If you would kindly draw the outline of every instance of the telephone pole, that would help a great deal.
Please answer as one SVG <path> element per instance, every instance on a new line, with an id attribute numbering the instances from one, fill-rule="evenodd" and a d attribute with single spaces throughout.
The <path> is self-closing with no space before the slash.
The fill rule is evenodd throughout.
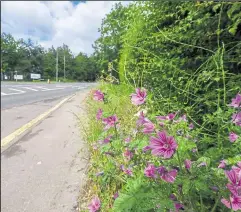
<path id="1" fill-rule="evenodd" d="M 65 79 L 65 50 L 64 52 L 64 81 Z"/>
<path id="2" fill-rule="evenodd" d="M 58 82 L 58 49 L 57 49 L 56 62 L 56 82 Z"/>

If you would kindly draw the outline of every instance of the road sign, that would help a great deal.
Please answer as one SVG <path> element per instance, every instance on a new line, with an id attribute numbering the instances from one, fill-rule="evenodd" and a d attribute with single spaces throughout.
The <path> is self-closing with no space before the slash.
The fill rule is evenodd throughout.
<path id="1" fill-rule="evenodd" d="M 39 74 L 35 74 L 31 73 L 30 78 L 33 79 L 40 79 L 41 77 L 41 75 Z"/>
<path id="2" fill-rule="evenodd" d="M 23 75 L 14 75 L 14 79 L 17 80 L 15 79 L 19 80 L 23 80 Z"/>

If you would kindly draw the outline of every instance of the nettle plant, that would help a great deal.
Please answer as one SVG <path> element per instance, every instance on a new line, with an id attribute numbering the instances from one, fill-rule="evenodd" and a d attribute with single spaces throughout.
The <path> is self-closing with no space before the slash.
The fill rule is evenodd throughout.
<path id="1" fill-rule="evenodd" d="M 144 89 L 137 88 L 135 93 L 130 95 L 132 104 L 136 106 L 136 113 L 132 115 L 136 117 L 132 129 L 125 130 L 117 114 L 108 114 L 100 108 L 97 112 L 96 117 L 96 121 L 103 124 L 103 130 L 97 143 L 93 145 L 94 149 L 101 152 L 105 158 L 105 166 L 101 167 L 101 171 L 96 174 L 96 181 L 100 184 L 110 184 L 115 187 L 115 192 L 112 197 L 114 201 L 113 205 L 110 205 L 113 211 L 200 211 L 236 211 L 241 210 L 241 141 L 240 137 L 241 131 L 241 95 L 237 94 L 232 100 L 231 104 L 227 105 L 227 110 L 219 110 L 215 114 L 217 122 L 222 121 L 218 134 L 210 135 L 203 133 L 202 126 L 196 124 L 189 121 L 188 114 L 183 114 L 182 110 L 165 115 L 156 115 L 152 113 L 148 114 L 148 104 L 150 99 L 147 98 L 147 91 Z M 93 212 L 101 210 L 107 203 L 96 196 L 89 206 L 89 210 Z M 94 91 L 94 100 L 108 103 L 106 96 L 99 90 Z"/>

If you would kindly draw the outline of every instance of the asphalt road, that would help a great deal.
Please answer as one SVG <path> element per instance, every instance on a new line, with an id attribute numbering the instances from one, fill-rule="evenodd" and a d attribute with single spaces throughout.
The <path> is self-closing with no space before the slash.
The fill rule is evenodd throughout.
<path id="1" fill-rule="evenodd" d="M 1 110 L 23 105 L 31 104 L 32 103 L 42 101 L 49 99 L 57 99 L 61 97 L 70 95 L 78 91 L 94 86 L 95 83 L 59 83 L 47 84 L 46 82 L 40 83 L 31 83 L 11 82 L 1 82 Z"/>

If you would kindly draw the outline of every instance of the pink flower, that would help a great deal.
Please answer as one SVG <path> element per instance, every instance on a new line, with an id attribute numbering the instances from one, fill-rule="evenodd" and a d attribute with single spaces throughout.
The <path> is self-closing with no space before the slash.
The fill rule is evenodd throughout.
<path id="1" fill-rule="evenodd" d="M 225 174 L 228 179 L 230 183 L 227 184 L 227 187 L 234 196 L 238 196 L 241 197 L 241 168 L 239 167 L 233 166 L 231 170 L 229 171 L 225 171 Z"/>
<path id="2" fill-rule="evenodd" d="M 123 154 L 124 156 L 128 161 L 131 160 L 132 156 L 133 158 L 133 153 L 127 149 L 126 149 L 124 153 Z"/>
<path id="3" fill-rule="evenodd" d="M 159 120 L 164 121 L 162 120 L 167 120 L 167 116 L 157 116 L 156 119 Z"/>
<path id="4" fill-rule="evenodd" d="M 133 174 L 132 170 L 129 168 L 125 169 L 124 168 L 124 173 L 130 176 L 134 175 Z"/>
<path id="5" fill-rule="evenodd" d="M 162 128 L 163 126 L 164 128 L 165 124 L 164 122 L 160 122 L 159 124 Z"/>
<path id="6" fill-rule="evenodd" d="M 149 134 L 153 132 L 154 132 L 155 128 L 155 125 L 150 121 L 147 122 L 143 124 L 144 127 L 142 132 L 145 134 Z"/>
<path id="7" fill-rule="evenodd" d="M 235 98 L 232 99 L 232 103 L 227 106 L 230 106 L 236 108 L 241 107 L 241 95 L 238 93 Z"/>
<path id="8" fill-rule="evenodd" d="M 181 120 L 187 122 L 186 115 L 185 114 L 179 118 Z"/>
<path id="9" fill-rule="evenodd" d="M 119 196 L 118 192 L 116 192 L 113 196 L 114 199 L 117 199 Z"/>
<path id="10" fill-rule="evenodd" d="M 103 142 L 104 143 L 109 143 L 113 135 L 110 135 L 104 139 Z"/>
<path id="11" fill-rule="evenodd" d="M 129 143 L 131 141 L 131 137 L 127 137 L 125 140 L 126 143 Z"/>
<path id="12" fill-rule="evenodd" d="M 218 168 L 222 168 L 222 169 L 226 167 L 226 163 L 225 160 L 221 160 L 219 165 Z"/>
<path id="13" fill-rule="evenodd" d="M 225 174 L 228 179 L 233 185 L 237 186 L 241 186 L 241 175 L 240 177 L 235 169 L 231 169 L 230 171 L 225 171 Z"/>
<path id="14" fill-rule="evenodd" d="M 177 170 L 173 169 L 174 170 L 168 171 L 164 166 L 160 166 L 157 170 L 160 175 L 161 179 L 165 181 L 170 183 L 174 183 L 175 180 L 177 175 Z"/>
<path id="15" fill-rule="evenodd" d="M 241 186 L 237 186 L 232 184 L 227 184 L 227 187 L 232 194 L 236 196 L 240 196 L 241 198 Z"/>
<path id="16" fill-rule="evenodd" d="M 185 167 L 185 168 L 189 170 L 191 167 L 192 161 L 187 159 L 184 161 Z"/>
<path id="17" fill-rule="evenodd" d="M 98 197 L 94 197 L 88 207 L 89 211 L 90 212 L 95 212 L 99 210 L 100 208 L 101 203 Z"/>
<path id="18" fill-rule="evenodd" d="M 241 112 L 237 113 L 232 115 L 232 122 L 238 126 L 241 126 Z"/>
<path id="19" fill-rule="evenodd" d="M 180 203 L 174 203 L 174 204 L 176 211 L 177 212 L 179 212 L 179 209 L 184 209 L 184 205 L 183 205 Z"/>
<path id="20" fill-rule="evenodd" d="M 144 124 L 145 123 L 149 122 L 149 119 L 145 117 L 144 113 L 145 112 L 141 111 L 139 116 L 137 122 L 136 121 L 137 126 L 140 126 Z"/>
<path id="21" fill-rule="evenodd" d="M 151 150 L 150 146 L 146 146 L 143 148 L 143 152 L 145 152 L 149 150 Z"/>
<path id="22" fill-rule="evenodd" d="M 142 89 L 138 88 L 136 89 L 136 93 L 131 94 L 131 98 L 132 104 L 137 105 L 141 105 L 145 102 L 147 94 L 145 89 L 141 90 Z"/>
<path id="23" fill-rule="evenodd" d="M 221 199 L 221 202 L 228 208 L 233 209 L 231 210 L 236 211 L 241 210 L 241 197 L 235 196 L 230 196 L 230 200 L 224 199 L 225 198 Z"/>
<path id="24" fill-rule="evenodd" d="M 202 162 L 198 165 L 197 166 L 197 167 L 206 166 L 207 166 L 206 162 Z"/>
<path id="25" fill-rule="evenodd" d="M 155 137 L 150 137 L 150 145 L 149 145 L 152 150 L 152 154 L 154 155 L 161 156 L 165 158 L 171 158 L 172 156 L 175 152 L 178 146 L 173 137 L 171 136 L 167 136 L 165 132 L 164 131 L 162 132 L 158 132 L 157 134 L 157 138 Z"/>
<path id="26" fill-rule="evenodd" d="M 117 124 L 118 119 L 116 115 L 111 116 L 106 118 L 102 118 L 104 119 L 102 120 L 105 125 L 106 125 L 104 129 L 105 130 L 106 130 L 112 127 L 115 127 L 116 122 Z"/>
<path id="27" fill-rule="evenodd" d="M 174 201 L 178 200 L 177 199 L 175 195 L 175 194 L 172 193 L 170 196 L 170 199 Z"/>
<path id="28" fill-rule="evenodd" d="M 176 114 L 177 113 L 171 113 L 167 115 L 167 120 L 173 120 L 175 118 Z"/>
<path id="29" fill-rule="evenodd" d="M 96 116 L 96 119 L 99 120 L 102 118 L 103 110 L 102 109 L 98 109 Z"/>
<path id="30" fill-rule="evenodd" d="M 150 178 L 155 178 L 156 174 L 155 175 L 156 170 L 155 166 L 152 164 L 150 164 L 145 168 L 144 173 L 145 175 Z"/>
<path id="31" fill-rule="evenodd" d="M 165 116 L 157 116 L 156 119 L 159 120 L 163 121 L 164 120 L 173 120 L 175 118 L 176 114 L 177 113 L 171 113 Z"/>
<path id="32" fill-rule="evenodd" d="M 241 161 L 236 163 L 238 164 L 237 165 L 241 168 Z"/>
<path id="33" fill-rule="evenodd" d="M 194 128 L 194 124 L 192 122 L 189 126 L 189 129 L 193 129 Z"/>
<path id="34" fill-rule="evenodd" d="M 232 143 L 236 141 L 237 140 L 239 136 L 233 132 L 232 131 L 229 135 L 229 139 L 231 143 L 232 141 Z"/>
<path id="35" fill-rule="evenodd" d="M 103 101 L 104 99 L 104 94 L 99 90 L 95 90 L 93 97 L 94 100 L 99 101 Z"/>

